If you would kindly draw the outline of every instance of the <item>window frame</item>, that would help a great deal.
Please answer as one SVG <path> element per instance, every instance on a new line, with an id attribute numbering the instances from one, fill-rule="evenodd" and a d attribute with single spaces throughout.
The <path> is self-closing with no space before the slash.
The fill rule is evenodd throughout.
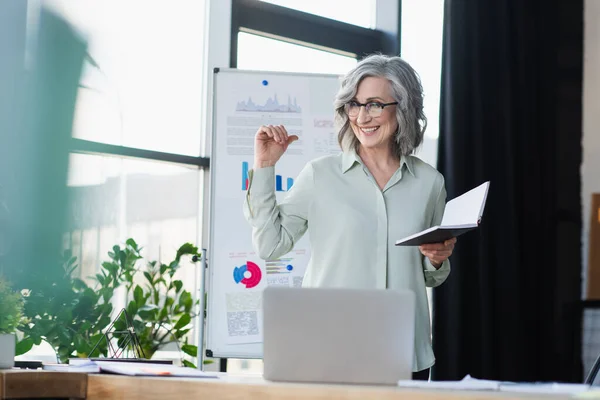
<path id="1" fill-rule="evenodd" d="M 211 160 L 207 157 L 197 157 L 184 155 L 173 153 L 169 153 L 117 145 L 114 145 L 93 141 L 75 138 L 71 138 L 71 142 L 70 151 L 74 153 L 88 154 L 104 156 L 113 156 L 143 160 L 168 162 L 170 163 L 201 168 L 208 168 Z"/>
<path id="2" fill-rule="evenodd" d="M 265 2 L 254 0 L 232 0 L 231 13 L 231 27 L 230 68 L 237 68 L 238 33 L 243 32 L 255 34 L 317 49 L 345 55 L 350 54 L 359 59 L 369 54 L 380 53 L 391 55 L 396 55 L 400 53 L 400 42 L 401 0 L 377 0 L 376 16 L 378 20 L 376 29 L 367 28 Z M 383 18 L 387 15 L 392 18 Z M 310 25 L 310 29 L 305 28 Z"/>

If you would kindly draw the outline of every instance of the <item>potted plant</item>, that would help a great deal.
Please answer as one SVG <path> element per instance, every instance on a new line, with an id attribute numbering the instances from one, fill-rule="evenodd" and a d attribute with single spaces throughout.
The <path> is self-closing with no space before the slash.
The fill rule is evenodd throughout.
<path id="1" fill-rule="evenodd" d="M 24 309 L 25 321 L 19 327 L 23 337 L 16 345 L 17 355 L 23 354 L 44 340 L 55 349 L 59 361 L 63 363 L 74 357 L 111 357 L 106 334 L 110 331 L 122 332 L 117 335 L 108 335 L 118 340 L 119 345 L 124 344 L 129 329 L 126 319 L 117 318 L 112 326 L 111 320 L 121 313 L 113 313 L 113 296 L 117 288 L 124 286 L 127 302 L 125 310 L 135 330 L 144 357 L 150 359 L 159 348 L 168 343 L 175 343 L 183 353 L 192 358 L 196 357 L 197 347 L 187 342 L 187 335 L 193 325 L 193 320 L 197 315 L 198 300 L 194 301 L 191 293 L 183 288 L 183 282 L 175 277 L 184 256 L 196 263 L 200 256 L 197 247 L 187 242 L 179 247 L 174 260 L 168 264 L 144 260 L 141 254 L 142 248 L 132 239 L 128 239 L 124 246 L 115 245 L 108 254 L 110 261 L 103 262 L 99 272 L 87 282 L 80 278 L 76 259 L 69 250 L 65 251 L 58 270 L 45 279 L 44 284 L 32 289 L 24 288 L 27 292 Z M 183 365 L 194 367 L 193 362 L 182 360 Z"/>
<path id="2" fill-rule="evenodd" d="M 15 335 L 16 329 L 22 319 L 23 301 L 21 294 L 13 290 L 5 279 L 0 276 L 0 369 L 12 368 L 14 364 L 16 342 Z"/>
<path id="3" fill-rule="evenodd" d="M 111 261 L 102 263 L 102 273 L 95 277 L 102 285 L 108 279 L 125 284 L 129 300 L 126 311 L 138 336 L 140 346 L 144 356 L 149 359 L 164 345 L 171 342 L 176 343 L 181 352 L 196 358 L 197 346 L 187 343 L 186 335 L 190 330 L 197 312 L 198 300 L 194 301 L 191 293 L 183 288 L 183 282 L 175 277 L 184 256 L 189 257 L 193 263 L 201 257 L 198 248 L 190 243 L 185 243 L 178 249 L 174 260 L 167 264 L 152 261 L 138 265 L 138 260 L 142 260 L 141 249 L 133 239 L 128 239 L 124 247 L 114 246 L 109 255 Z M 120 319 L 115 322 L 115 330 L 123 332 L 127 330 L 127 321 Z M 188 360 L 182 360 L 183 365 L 195 368 L 195 365 Z M 143 274 L 144 280 L 138 280 L 138 274 Z"/>
<path id="4" fill-rule="evenodd" d="M 18 329 L 24 334 L 16 347 L 17 355 L 24 354 L 34 346 L 44 341 L 51 345 L 55 351 L 59 362 L 66 364 L 71 357 L 96 357 L 107 354 L 106 344 L 101 344 L 91 353 L 93 346 L 103 335 L 103 331 L 110 325 L 112 308 L 111 300 L 113 295 L 114 285 L 110 282 L 93 288 L 77 276 L 77 258 L 73 256 L 70 250 L 66 250 L 59 262 L 50 264 L 44 283 L 33 288 L 26 288 L 27 294 L 25 298 L 24 313 L 26 319 Z"/>

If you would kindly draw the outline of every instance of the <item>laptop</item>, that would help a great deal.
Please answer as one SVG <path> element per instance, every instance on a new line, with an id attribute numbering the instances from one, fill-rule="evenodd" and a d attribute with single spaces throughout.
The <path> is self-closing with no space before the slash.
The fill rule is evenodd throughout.
<path id="1" fill-rule="evenodd" d="M 373 290 L 360 289 L 267 287 L 263 295 L 263 345 L 264 379 L 272 381 L 361 384 L 397 385 L 398 380 L 411 380 L 414 357 L 415 299 L 413 291 Z"/>

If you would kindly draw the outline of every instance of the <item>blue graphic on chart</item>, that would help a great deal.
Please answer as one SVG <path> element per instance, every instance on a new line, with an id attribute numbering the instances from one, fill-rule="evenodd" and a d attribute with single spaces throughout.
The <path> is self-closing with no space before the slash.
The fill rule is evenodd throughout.
<path id="1" fill-rule="evenodd" d="M 283 183 L 283 179 L 282 175 L 275 175 L 275 190 L 278 192 L 284 192 L 290 190 L 294 183 L 293 178 L 289 177 L 286 178 L 286 184 L 284 189 Z M 249 164 L 245 161 L 242 162 L 241 176 L 242 190 L 244 191 L 248 189 L 249 181 L 248 173 L 249 169 Z"/>
<path id="2" fill-rule="evenodd" d="M 295 271 L 292 258 L 281 258 L 276 260 L 266 261 L 266 267 L 265 267 L 267 278 L 267 284 L 270 286 L 286 286 L 301 287 L 303 276 L 294 274 Z"/>
<path id="3" fill-rule="evenodd" d="M 286 104 L 280 104 L 276 93 L 273 98 L 269 97 L 263 105 L 257 104 L 249 97 L 247 101 L 239 101 L 236 106 L 236 111 L 255 112 L 271 112 L 294 113 L 302 113 L 302 108 L 297 103 L 296 97 L 293 98 L 289 96 Z"/>
<path id="4" fill-rule="evenodd" d="M 248 289 L 255 287 L 261 282 L 262 274 L 260 268 L 257 264 L 250 261 L 247 261 L 246 263 L 238 267 L 235 267 L 233 271 L 233 278 L 236 283 L 244 285 Z"/>

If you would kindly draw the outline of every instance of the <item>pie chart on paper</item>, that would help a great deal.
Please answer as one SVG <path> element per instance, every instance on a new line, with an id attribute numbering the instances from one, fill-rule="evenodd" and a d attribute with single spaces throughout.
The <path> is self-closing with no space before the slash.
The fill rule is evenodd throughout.
<path id="1" fill-rule="evenodd" d="M 246 288 L 252 288 L 257 286 L 260 282 L 262 277 L 262 273 L 260 267 L 256 264 L 248 260 L 244 265 L 234 268 L 233 273 L 233 278 L 236 283 L 245 285 Z"/>

